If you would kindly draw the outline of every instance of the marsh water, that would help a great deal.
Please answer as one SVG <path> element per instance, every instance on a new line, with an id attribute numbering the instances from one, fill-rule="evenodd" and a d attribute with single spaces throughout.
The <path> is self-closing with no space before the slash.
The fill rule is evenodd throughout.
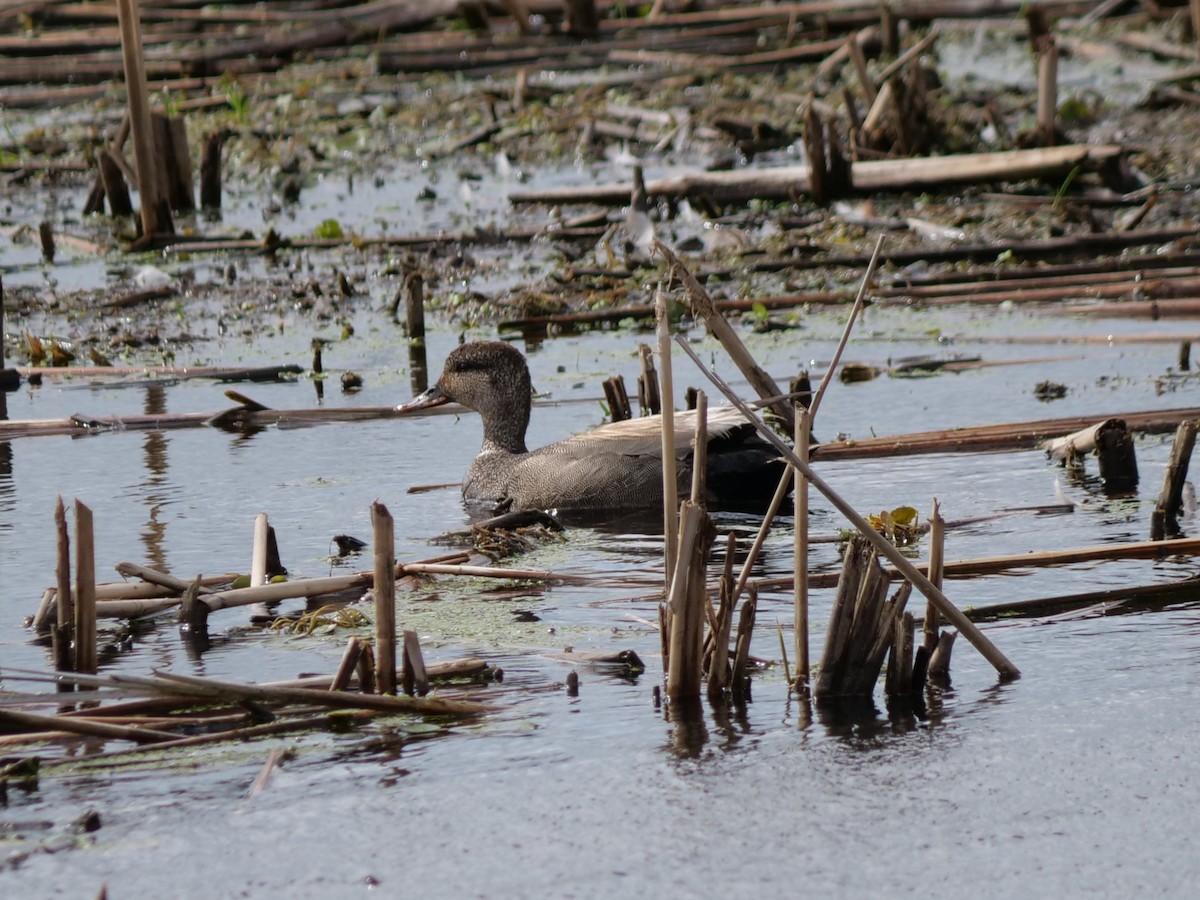
<path id="1" fill-rule="evenodd" d="M 388 720 L 351 728 L 118 760 L 89 758 L 117 748 L 82 743 L 49 751 L 36 790 L 10 785 L 0 812 L 0 898 L 115 897 L 439 897 L 784 896 L 1193 896 L 1200 869 L 1193 845 L 1200 725 L 1200 601 L 1112 616 L 1096 610 L 982 626 L 1023 675 L 1005 684 L 964 641 L 955 649 L 951 689 L 931 695 L 923 715 L 888 711 L 880 688 L 866 710 L 816 711 L 787 692 L 777 630 L 792 644 L 791 594 L 763 592 L 751 652 L 763 662 L 747 705 L 679 717 L 652 702 L 662 676 L 655 619 L 663 570 L 656 524 L 622 521 L 569 530 L 509 562 L 586 577 L 577 585 L 438 578 L 398 597 L 398 625 L 418 631 L 428 661 L 481 656 L 505 671 L 487 716 L 461 724 Z M 455 488 L 408 493 L 409 487 L 458 481 L 480 445 L 479 420 L 467 413 L 232 434 L 210 428 L 0 440 L 0 687 L 39 690 L 15 670 L 49 671 L 49 654 L 22 625 L 54 578 L 54 498 L 85 501 L 95 512 L 97 574 L 126 559 L 187 576 L 249 569 L 254 515 L 268 513 L 292 579 L 371 568 L 370 557 L 332 559 L 335 534 L 370 538 L 370 503 L 382 500 L 395 516 L 398 560 L 445 553 L 434 538 L 468 521 Z M 909 356 L 981 356 L 983 368 L 831 386 L 815 425 L 817 437 L 863 437 L 1003 422 L 1196 406 L 1196 381 L 1175 371 L 1180 339 L 1200 336 L 1192 320 L 1101 319 L 1024 306 L 867 309 L 845 359 L 880 367 Z M 818 465 L 819 473 L 862 513 L 940 502 L 950 559 L 1144 540 L 1170 448 L 1168 436 L 1137 438 L 1141 486 L 1132 496 L 1106 497 L 1091 460 L 1085 477 L 1070 477 L 1038 451 L 898 457 Z M 401 332 L 387 309 L 396 284 L 368 276 L 359 297 L 324 317 L 277 301 L 306 277 L 329 279 L 330 260 L 292 253 L 276 271 L 242 258 L 230 283 L 223 257 L 152 261 L 220 293 L 107 315 L 103 325 L 189 336 L 173 360 L 183 365 L 309 364 L 312 338 L 327 338 L 324 406 L 388 406 L 410 397 L 412 380 Z M 473 157 L 467 179 L 458 160 L 396 166 L 371 179 L 379 160 L 340 154 L 281 216 L 283 233 L 308 234 L 330 216 L 362 234 L 454 230 L 548 217 L 507 207 L 500 161 Z M 102 672 L 169 671 L 257 682 L 334 670 L 351 629 L 299 636 L 254 625 L 245 609 L 214 614 L 212 649 L 192 654 L 169 618 L 139 625 L 123 644 L 102 631 Z M 616 373 L 634 385 L 641 332 L 630 326 L 525 343 L 538 401 L 528 443 L 537 446 L 603 422 L 600 381 Z M 216 411 L 230 406 L 220 383 L 132 379 L 127 383 L 47 380 L 6 395 L 11 419 Z M 947 584 L 959 607 L 1179 580 L 1196 572 L 1188 557 L 1030 569 Z M 0 248 L 8 290 L 126 289 L 138 265 L 63 248 L 51 268 L 31 240 Z M 792 315 L 795 330 L 752 334 L 750 316 L 736 325 L 757 360 L 782 381 L 802 370 L 822 374 L 844 325 L 845 308 L 813 308 Z M 463 277 L 462 291 L 524 281 L 554 249 L 540 242 L 477 252 L 482 265 Z M 11 220 L 80 229 L 78 185 L 6 196 Z M 232 179 L 223 226 L 263 230 L 262 187 Z M 315 382 L 308 378 L 240 388 L 275 409 L 316 405 Z M 638 677 L 559 658 L 564 649 L 636 652 L 648 666 Z M 627 178 L 626 162 L 540 170 L 538 184 Z M 7 330 L 93 330 L 92 318 L 34 308 Z M 790 573 L 792 522 L 782 518 L 754 575 Z M 427 353 L 433 371 L 460 338 L 496 337 L 493 328 L 454 329 L 434 321 Z M 702 356 L 746 393 L 720 348 L 695 325 L 682 325 Z M 814 497 L 811 532 L 831 539 L 844 526 L 830 504 Z M 260 793 L 248 793 L 271 750 L 294 750 Z M 813 659 L 829 614 L 831 591 L 813 592 Z M 810 570 L 838 567 L 836 540 L 813 544 Z M 341 394 L 335 377 L 350 368 L 365 378 L 361 393 Z M 71 825 L 87 809 L 99 813 L 101 829 L 79 836 Z M 1066 386 L 1066 397 L 1046 404 L 1033 391 L 1044 380 Z M 676 387 L 705 384 L 677 352 Z M 720 528 L 750 535 L 753 517 L 720 515 Z M 702 223 L 674 224 L 672 239 L 713 236 Z M 930 213 L 923 199 L 897 201 L 899 217 Z M 577 697 L 563 686 L 571 670 L 581 678 Z M 437 190 L 435 205 L 416 200 L 424 186 Z"/>
<path id="2" fill-rule="evenodd" d="M 646 527 L 577 528 L 519 558 L 519 565 L 594 576 L 584 585 L 512 588 L 443 578 L 399 599 L 400 626 L 419 630 L 430 660 L 483 655 L 507 673 L 496 711 L 469 725 L 426 727 L 401 722 L 181 753 L 119 766 L 78 764 L 57 767 L 31 792 L 9 789 L 1 886 L 6 897 L 144 894 L 351 897 L 372 889 L 436 897 L 603 896 L 622 891 L 740 897 L 781 890 L 856 895 L 923 894 L 931 881 L 978 896 L 1186 894 L 1200 867 L 1190 848 L 1197 765 L 1200 601 L 1144 614 L 1019 619 L 984 627 L 1024 675 L 1004 685 L 965 643 L 955 653 L 952 689 L 933 698 L 924 717 L 889 714 L 878 691 L 875 708 L 835 717 L 788 696 L 779 660 L 777 622 L 791 642 L 791 596 L 763 595 L 753 653 L 768 661 L 744 709 L 704 709 L 700 720 L 675 720 L 651 701 L 662 676 L 654 620 L 661 539 Z M 408 494 L 409 486 L 457 480 L 479 446 L 479 422 L 469 414 L 230 434 L 211 429 L 21 439 L 0 445 L 0 666 L 46 670 L 47 654 L 21 627 L 54 575 L 53 498 L 79 498 L 94 508 L 99 573 L 121 560 L 143 561 L 181 575 L 247 569 L 254 514 L 268 512 L 292 578 L 329 574 L 332 535 L 369 536 L 369 504 L 379 498 L 395 514 L 399 560 L 436 555 L 431 538 L 466 522 L 455 489 Z M 1178 323 L 1053 319 L 1020 308 L 985 312 L 871 309 L 847 357 L 870 365 L 913 354 L 972 354 L 1014 365 L 831 387 L 817 432 L 863 436 L 1022 419 L 1186 406 L 1194 388 L 1172 377 Z M 1137 445 L 1143 487 L 1134 496 L 1108 499 L 1092 478 L 1070 480 L 1038 451 L 905 457 L 822 465 L 821 474 L 862 511 L 942 504 L 950 559 L 1144 539 L 1170 440 L 1146 436 Z M 213 649 L 190 656 L 170 621 L 137 629 L 131 645 L 105 658 L 104 671 L 166 670 L 263 681 L 335 668 L 346 632 L 297 637 L 252 627 L 244 610 L 215 615 Z M 596 386 L 611 373 L 635 378 L 637 333 L 626 329 L 525 344 L 542 401 L 535 409 L 531 446 L 589 427 L 603 419 Z M 221 386 L 203 382 L 117 386 L 51 382 L 7 396 L 12 418 L 221 409 Z M 1189 559 L 1051 568 L 949 584 L 960 606 L 1176 579 L 1195 571 Z M 386 315 L 361 312 L 349 364 L 367 379 L 359 395 L 326 394 L 326 404 L 384 405 L 407 397 L 410 379 Z M 820 371 L 834 348 L 843 311 L 808 313 L 800 330 L 744 337 L 771 372 Z M 302 343 L 286 328 L 272 337 L 212 341 L 213 362 L 293 361 Z M 564 648 L 636 651 L 648 664 L 639 678 L 557 661 Z M 311 380 L 247 390 L 265 404 L 288 409 L 315 403 Z M 790 569 L 790 520 L 780 522 L 757 575 Z M 270 748 L 298 751 L 252 799 L 246 794 Z M 87 808 L 100 812 L 102 829 L 83 839 L 68 834 L 68 824 Z M 813 532 L 835 534 L 843 523 L 820 497 L 814 501 Z M 1068 396 L 1049 405 L 1035 400 L 1032 387 L 1045 378 L 1067 385 Z M 819 647 L 831 595 L 813 596 L 813 648 Z M 727 376 L 732 369 L 700 329 L 688 334 Z M 813 546 L 814 570 L 837 566 L 835 543 Z M 435 368 L 457 337 L 434 333 L 428 353 Z M 1136 343 L 1071 341 L 1108 334 L 1161 335 Z M 726 515 L 721 524 L 747 534 L 755 521 Z M 582 681 L 576 698 L 561 685 L 573 667 Z M 677 360 L 677 385 L 702 382 Z M 1074 512 L 1036 513 L 1068 500 Z"/>

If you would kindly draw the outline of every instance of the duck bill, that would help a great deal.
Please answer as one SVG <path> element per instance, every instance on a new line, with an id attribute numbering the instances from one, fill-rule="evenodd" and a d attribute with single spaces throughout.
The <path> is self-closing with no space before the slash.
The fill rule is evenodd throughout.
<path id="1" fill-rule="evenodd" d="M 399 413 L 406 413 L 442 405 L 450 402 L 450 397 L 445 394 L 437 384 L 405 403 L 399 405 L 394 409 Z"/>

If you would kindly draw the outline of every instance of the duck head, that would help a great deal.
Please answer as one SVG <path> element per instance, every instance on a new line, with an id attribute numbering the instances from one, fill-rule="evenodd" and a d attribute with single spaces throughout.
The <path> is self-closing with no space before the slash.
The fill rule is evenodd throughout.
<path id="1" fill-rule="evenodd" d="M 489 446 L 511 453 L 526 453 L 525 434 L 529 421 L 531 405 L 531 381 L 527 364 L 522 354 L 512 346 L 501 341 L 478 341 L 460 345 L 447 357 L 443 370 L 436 383 L 425 392 L 396 408 L 399 413 L 455 402 L 479 413 L 483 419 L 485 449 Z"/>

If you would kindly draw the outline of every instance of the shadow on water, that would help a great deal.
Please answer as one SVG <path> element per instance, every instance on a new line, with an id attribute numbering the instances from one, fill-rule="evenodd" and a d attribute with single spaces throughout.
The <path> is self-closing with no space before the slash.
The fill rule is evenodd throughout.
<path id="1" fill-rule="evenodd" d="M 152 567 L 161 571 L 166 571 L 166 555 L 164 549 L 166 534 L 166 524 L 162 516 L 162 510 L 168 500 L 169 470 L 167 452 L 169 442 L 165 432 L 153 431 L 147 433 L 143 441 L 143 450 L 145 469 L 144 490 L 144 502 L 148 511 L 148 520 L 141 534 L 142 542 L 146 549 L 147 559 Z M 143 411 L 148 415 L 161 415 L 166 413 L 166 391 L 162 385 L 147 386 Z"/>
<path id="2" fill-rule="evenodd" d="M 13 454 L 11 442 L 0 442 L 0 511 L 10 513 L 15 509 L 14 490 L 12 477 L 13 471 Z M 13 526 L 10 515 L 5 515 L 0 521 L 0 531 L 10 531 Z"/>

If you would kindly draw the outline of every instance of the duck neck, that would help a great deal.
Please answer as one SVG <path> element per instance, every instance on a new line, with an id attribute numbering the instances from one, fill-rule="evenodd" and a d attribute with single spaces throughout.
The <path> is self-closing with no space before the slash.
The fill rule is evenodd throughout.
<path id="1" fill-rule="evenodd" d="M 501 451 L 513 454 L 523 454 L 527 452 L 525 436 L 530 416 L 530 396 L 526 393 L 520 406 L 514 410 L 508 410 L 505 414 L 486 416 L 484 420 L 484 431 L 483 452 Z"/>

